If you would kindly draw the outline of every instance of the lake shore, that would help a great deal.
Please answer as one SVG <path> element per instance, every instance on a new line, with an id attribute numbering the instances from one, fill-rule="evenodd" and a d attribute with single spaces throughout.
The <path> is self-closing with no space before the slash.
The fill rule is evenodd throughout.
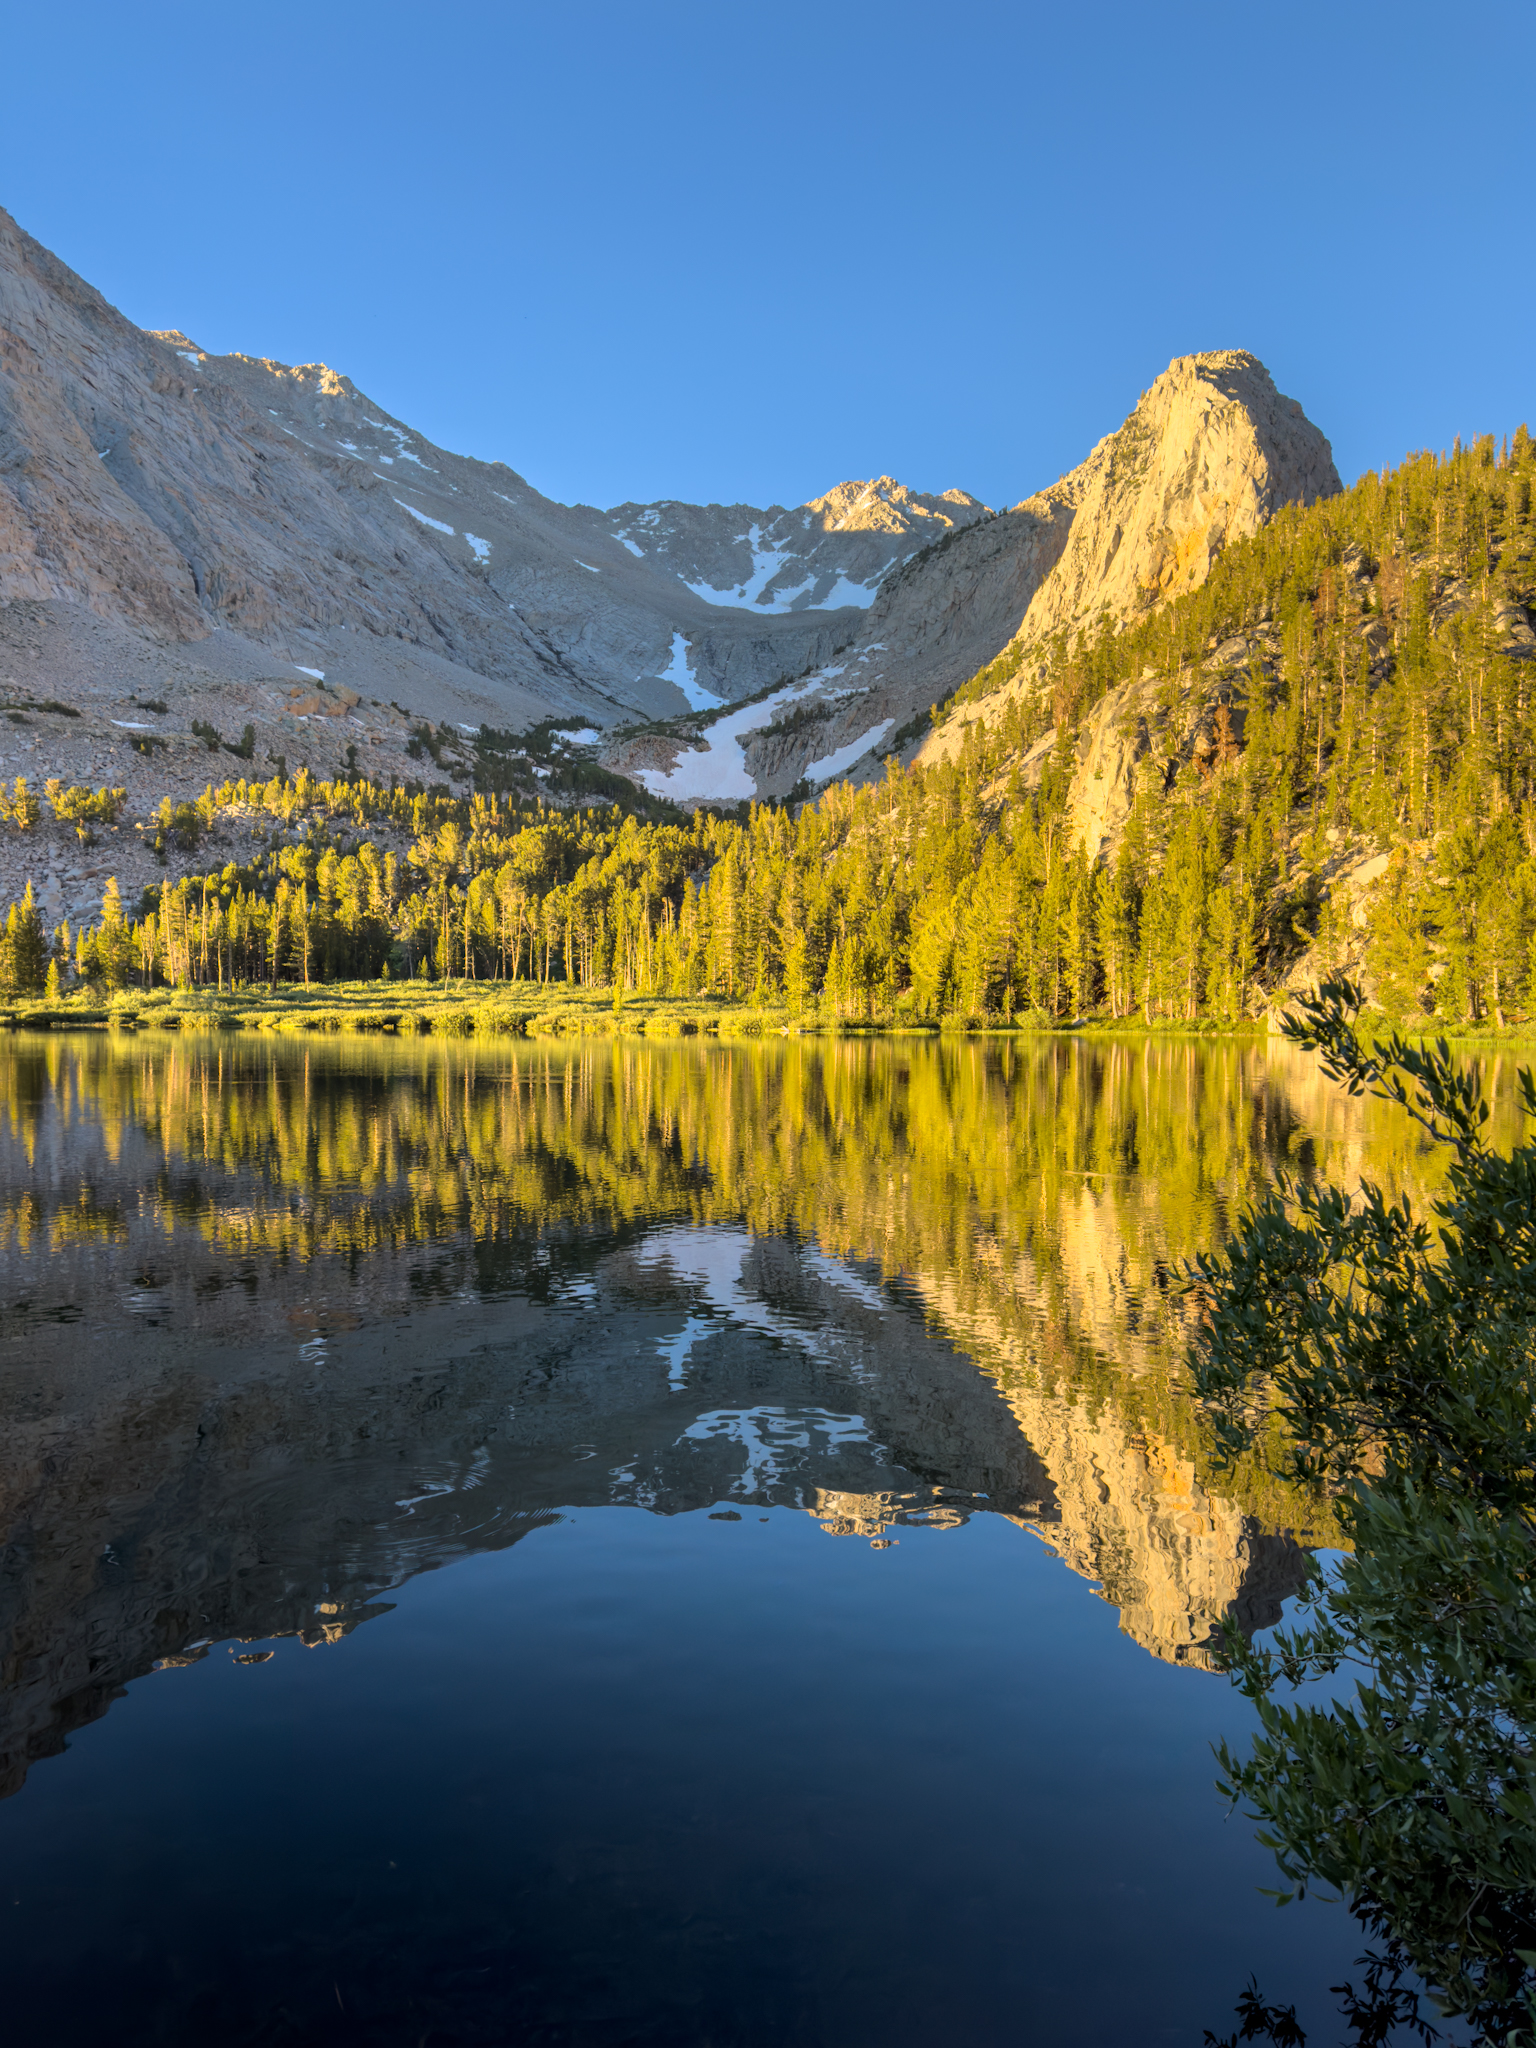
<path id="1" fill-rule="evenodd" d="M 352 1033 L 401 1036 L 563 1038 L 709 1038 L 739 1040 L 769 1037 L 958 1036 L 975 1037 L 1090 1036 L 1096 1038 L 1264 1038 L 1274 1027 L 1269 1017 L 1233 1023 L 1211 1019 L 1147 1022 L 1099 1015 L 1052 1021 L 1037 1016 L 951 1015 L 933 1022 L 898 1009 L 856 1019 L 815 1010 L 792 1014 L 787 1005 L 701 995 L 645 995 L 537 982 L 438 983 L 373 981 L 302 986 L 123 990 L 104 999 L 81 990 L 55 1002 L 22 998 L 0 1005 L 0 1029 L 34 1031 L 118 1030 L 247 1031 L 273 1034 Z M 1447 1027 L 1432 1019 L 1395 1020 L 1367 1016 L 1360 1021 L 1368 1036 L 1396 1029 L 1416 1038 L 1445 1037 L 1459 1045 L 1498 1047 L 1536 1046 L 1531 1027 Z"/>

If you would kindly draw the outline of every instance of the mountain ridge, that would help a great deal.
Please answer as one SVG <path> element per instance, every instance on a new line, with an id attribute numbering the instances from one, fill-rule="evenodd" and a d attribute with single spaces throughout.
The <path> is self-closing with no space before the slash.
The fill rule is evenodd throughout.
<path id="1" fill-rule="evenodd" d="M 962 740 L 965 723 L 928 738 L 929 709 L 992 662 L 1022 666 L 1029 648 L 1109 612 L 1129 617 L 1200 581 L 1225 545 L 1287 503 L 1339 488 L 1327 442 L 1252 356 L 1233 350 L 1177 359 L 1074 472 L 997 513 L 959 488 L 924 494 L 887 476 L 845 480 L 803 506 L 560 505 L 507 465 L 439 449 L 329 365 L 205 351 L 181 329 L 142 330 L 0 213 L 0 615 L 0 644 L 23 648 L 27 679 L 85 716 L 55 760 L 62 773 L 103 773 L 138 793 L 145 745 L 159 747 L 159 784 L 174 789 L 202 766 L 191 728 L 250 733 L 253 760 L 307 765 L 313 773 L 408 774 L 421 721 L 436 728 L 433 762 L 452 787 L 475 773 L 463 732 L 565 723 L 603 769 L 680 803 L 784 796 Z M 167 705 L 153 742 L 126 740 L 147 697 Z"/>
<path id="2" fill-rule="evenodd" d="M 72 601 L 168 645 L 189 646 L 222 629 L 292 662 L 318 649 L 371 695 L 348 630 L 414 647 L 462 669 L 470 698 L 505 696 L 508 717 L 571 714 L 600 724 L 687 708 L 690 693 L 678 686 L 675 635 L 683 632 L 697 689 L 728 699 L 827 656 L 896 556 L 889 539 L 980 514 L 964 492 L 945 501 L 899 488 L 878 519 L 820 519 L 821 499 L 806 508 L 561 507 L 513 470 L 437 448 L 327 365 L 207 353 L 180 329 L 140 330 L 11 220 L 0 214 L 0 475 L 0 600 Z M 757 603 L 741 618 L 732 599 L 765 566 Z M 765 531 L 774 560 L 762 565 L 749 537 L 755 525 Z M 638 517 L 654 529 L 644 542 L 618 534 Z M 866 496 L 872 486 L 842 484 L 830 498 Z"/>

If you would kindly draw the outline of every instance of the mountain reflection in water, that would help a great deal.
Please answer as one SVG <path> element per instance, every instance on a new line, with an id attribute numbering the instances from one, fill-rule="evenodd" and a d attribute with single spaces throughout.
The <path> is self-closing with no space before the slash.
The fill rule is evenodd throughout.
<path id="1" fill-rule="evenodd" d="M 392 1608 L 421 1574 L 490 1555 L 598 1512 L 753 1521 L 791 1510 L 830 1540 L 885 1546 L 1011 1523 L 1041 1541 L 1116 1608 L 1125 1634 L 1165 1663 L 1206 1668 L 1219 1623 L 1268 1626 L 1299 1581 L 1305 1546 L 1332 1539 L 1324 1513 L 1254 1464 L 1218 1470 L 1183 1386 L 1183 1303 L 1169 1276 L 1279 1167 L 1421 1184 L 1431 1165 L 1406 1127 L 1331 1090 L 1290 1050 L 1216 1043 L 840 1041 L 723 1047 L 619 1041 L 565 1048 L 95 1037 L 0 1046 L 0 1414 L 0 1790 L 8 1794 L 147 1673 L 290 1638 L 321 1650 Z M 375 1950 L 392 1953 L 400 1931 L 386 1918 Z"/>
<path id="2" fill-rule="evenodd" d="M 980 1508 L 1027 1523 L 1120 1608 L 1123 1627 L 1158 1656 L 1198 1664 L 1224 1616 L 1250 1629 L 1275 1621 L 1317 1514 L 1256 1472 L 1214 1476 L 1178 1381 L 1178 1298 L 1165 1290 L 1169 1262 L 1210 1241 L 1263 1176 L 1326 1145 L 1330 1167 L 1358 1163 L 1362 1119 L 1293 1054 L 1204 1046 L 866 1044 L 717 1049 L 620 1044 L 558 1052 L 90 1039 L 15 1043 L 4 1055 L 8 1127 L 0 1138 L 5 1321 L 0 1782 L 8 1792 L 135 1675 L 229 1637 L 334 1639 L 415 1571 L 510 1542 L 564 1508 L 613 1502 L 670 1514 L 719 1501 L 804 1508 L 830 1531 L 878 1538 L 905 1521 L 952 1525 Z"/>

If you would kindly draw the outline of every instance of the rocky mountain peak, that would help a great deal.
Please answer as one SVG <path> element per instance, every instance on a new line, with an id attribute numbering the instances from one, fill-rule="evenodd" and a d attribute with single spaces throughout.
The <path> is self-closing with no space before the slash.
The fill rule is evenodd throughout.
<path id="1" fill-rule="evenodd" d="M 146 330 L 152 339 L 162 342 L 189 360 L 201 361 L 208 354 L 190 337 L 176 329 L 161 330 Z"/>
<path id="2" fill-rule="evenodd" d="M 956 489 L 933 495 L 915 492 L 888 475 L 865 481 L 845 481 L 823 496 L 809 501 L 801 510 L 810 516 L 810 524 L 824 532 L 859 530 L 919 536 L 919 546 L 941 537 L 944 531 L 968 524 L 988 514 L 986 506 L 966 492 Z"/>
<path id="3" fill-rule="evenodd" d="M 1201 583 L 1226 543 L 1254 531 L 1287 502 L 1310 503 L 1341 488 L 1328 441 L 1307 419 L 1299 404 L 1279 393 L 1263 363 L 1246 351 L 1222 350 L 1175 358 L 1142 396 L 1124 423 L 1050 493 L 1071 505 L 1074 517 L 1063 556 L 1032 600 L 1019 631 L 1028 640 L 1080 625 L 1108 610 L 1115 617 L 1129 616 Z"/>

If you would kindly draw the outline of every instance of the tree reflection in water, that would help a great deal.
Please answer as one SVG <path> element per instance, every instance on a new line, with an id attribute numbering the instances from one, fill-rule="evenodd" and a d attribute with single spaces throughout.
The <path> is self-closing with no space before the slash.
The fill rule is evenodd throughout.
<path id="1" fill-rule="evenodd" d="M 1347 1103 L 1291 1049 L 1208 1041 L 794 1042 L 754 1047 L 609 1041 L 566 1049 L 101 1038 L 12 1042 L 4 1051 L 0 1240 L 6 1317 L 1 1738 L 5 1790 L 155 1661 L 206 1655 L 207 1641 L 295 1634 L 319 1644 L 353 1628 L 410 1574 L 463 1553 L 507 1545 L 567 1507 L 618 1502 L 669 1514 L 717 1501 L 801 1507 L 831 1532 L 881 1540 L 905 1522 L 954 1526 L 979 1510 L 1027 1523 L 1119 1608 L 1123 1627 L 1158 1657 L 1200 1666 L 1221 1617 L 1264 1626 L 1296 1583 L 1301 1544 L 1330 1538 L 1326 1508 L 1288 1494 L 1257 1465 L 1218 1473 L 1182 1386 L 1183 1304 L 1169 1277 L 1278 1166 L 1419 1183 L 1428 1167 L 1413 1134 L 1378 1106 Z"/>

